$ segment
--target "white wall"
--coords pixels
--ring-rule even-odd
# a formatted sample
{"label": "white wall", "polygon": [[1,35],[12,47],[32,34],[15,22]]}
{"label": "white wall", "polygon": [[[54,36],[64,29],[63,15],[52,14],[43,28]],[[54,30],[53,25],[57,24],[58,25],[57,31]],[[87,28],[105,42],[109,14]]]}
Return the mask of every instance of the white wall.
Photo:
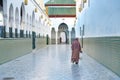
{"label": "white wall", "polygon": [[68,27],[68,30],[71,31],[72,29],[73,26],[74,28],[74,24],[75,18],[51,18],[52,26],[56,29],[54,30],[58,31],[58,28],[61,23],[66,23]]}
{"label": "white wall", "polygon": [[81,13],[78,13],[77,24],[76,22],[77,26],[76,24],[77,34],[78,37],[80,33],[79,32],[80,26],[82,27],[84,23],[85,27],[85,37],[94,37],[98,36],[96,37],[103,36],[120,36],[120,0],[89,0],[90,2],[90,6],[85,9],[83,9]]}
{"label": "white wall", "polygon": [[[14,17],[13,22],[13,31],[14,33],[15,23],[15,12],[16,8],[18,8],[19,18],[19,31],[20,29],[20,17],[21,19],[20,14],[21,11],[20,11],[22,3],[24,3],[24,0],[3,0],[4,2],[4,4],[2,4],[7,6],[4,6],[4,15],[7,15],[7,17],[3,19],[7,19],[5,20],[6,22],[6,31],[9,32],[9,26],[10,28],[9,23],[9,10],[11,3],[13,6],[13,19]],[[39,21],[40,16],[43,15],[44,18],[41,19],[41,21],[44,21],[45,17],[47,19],[49,18],[43,13],[45,12],[41,11],[41,9],[37,9],[39,10],[35,13],[35,22],[34,20],[35,24],[35,29],[34,27],[35,33],[36,31],[38,35],[38,33],[42,34],[46,33],[47,34],[51,31],[47,30],[49,29],[45,27],[50,27],[48,25],[46,26],[47,21],[44,25],[43,23]],[[30,26],[27,25],[27,22],[30,22],[28,23],[31,24],[30,21],[30,15],[32,20],[32,14],[34,10],[35,12],[35,8],[38,6],[36,6],[34,1],[32,0],[28,0],[28,5],[24,5],[25,9],[25,26],[24,30],[26,31],[26,29],[29,29],[26,27],[32,27],[32,25]],[[29,21],[28,21],[27,20],[27,14],[28,16]],[[45,31],[47,32],[42,32]],[[33,28],[30,28],[31,29]],[[44,29],[46,30],[43,30]]]}
{"label": "white wall", "polygon": [[0,26],[3,26],[3,14],[1,10],[0,13]]}

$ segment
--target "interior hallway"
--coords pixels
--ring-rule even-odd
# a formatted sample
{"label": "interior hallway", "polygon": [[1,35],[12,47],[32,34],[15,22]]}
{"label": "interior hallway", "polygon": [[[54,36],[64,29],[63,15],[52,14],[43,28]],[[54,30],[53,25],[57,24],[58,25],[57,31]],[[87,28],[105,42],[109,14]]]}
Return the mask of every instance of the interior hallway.
{"label": "interior hallway", "polygon": [[49,46],[35,51],[31,53],[16,59],[1,65],[0,66],[0,80],[5,80],[2,78],[8,77],[12,77],[15,79],[8,79],[11,80],[120,80],[120,77],[119,77],[111,71],[106,68],[88,56],[84,53],[80,62],[78,65],[74,64],[72,64],[70,60],[71,52],[71,45],[49,45]]}

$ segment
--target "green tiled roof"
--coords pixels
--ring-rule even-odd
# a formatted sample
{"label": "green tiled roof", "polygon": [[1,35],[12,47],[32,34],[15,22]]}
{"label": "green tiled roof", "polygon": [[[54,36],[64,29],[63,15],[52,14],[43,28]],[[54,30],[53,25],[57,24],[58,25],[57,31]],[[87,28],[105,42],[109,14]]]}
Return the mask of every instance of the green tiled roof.
{"label": "green tiled roof", "polygon": [[48,14],[51,15],[56,15],[54,14],[59,15],[64,15],[62,14],[67,15],[71,15],[76,14],[76,10],[75,7],[65,8],[61,7],[63,8],[53,8],[49,7],[48,10]]}
{"label": "green tiled roof", "polygon": [[48,1],[45,5],[47,6],[46,12],[49,14],[47,15],[75,15],[76,13],[76,8],[75,4],[76,4],[74,0],[52,0]]}
{"label": "green tiled roof", "polygon": [[75,1],[73,0],[51,0],[46,3],[47,4],[75,4]]}

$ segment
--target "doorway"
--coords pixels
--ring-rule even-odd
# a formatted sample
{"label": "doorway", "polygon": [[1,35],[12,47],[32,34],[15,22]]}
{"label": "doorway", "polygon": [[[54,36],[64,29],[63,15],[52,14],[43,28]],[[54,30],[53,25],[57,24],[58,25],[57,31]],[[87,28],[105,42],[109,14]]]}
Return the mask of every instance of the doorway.
{"label": "doorway", "polygon": [[60,35],[60,39],[61,37],[60,42],[61,43],[66,43],[66,36],[65,32],[61,32]]}
{"label": "doorway", "polygon": [[63,23],[61,23],[58,28],[58,32],[57,36],[58,40],[57,38],[58,42],[57,40],[58,44],[63,43],[68,44],[69,42],[69,33],[67,24]]}

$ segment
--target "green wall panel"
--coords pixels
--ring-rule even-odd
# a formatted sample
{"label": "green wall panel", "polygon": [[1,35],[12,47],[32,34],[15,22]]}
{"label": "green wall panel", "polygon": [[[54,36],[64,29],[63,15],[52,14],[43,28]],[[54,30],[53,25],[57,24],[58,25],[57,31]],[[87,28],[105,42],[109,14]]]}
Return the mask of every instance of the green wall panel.
{"label": "green wall panel", "polygon": [[60,8],[54,7],[56,8],[52,7],[49,7],[48,9],[48,13],[49,15],[53,15],[57,14],[58,15],[63,14],[64,15],[68,14],[71,15],[76,14],[76,8],[74,7],[66,8],[62,8],[58,7]]}
{"label": "green wall panel", "polygon": [[120,37],[96,37],[92,38],[84,38],[83,44],[83,48],[84,52],[91,56],[92,57],[105,66],[110,69],[114,72],[120,76]]}
{"label": "green wall panel", "polygon": [[[32,50],[32,39],[31,38],[27,39],[29,38],[24,38],[22,39],[0,39],[0,64],[2,64],[9,61],[21,56],[25,55],[31,52]],[[38,49],[44,47],[45,47],[46,43],[46,38],[36,38],[36,49]]]}
{"label": "green wall panel", "polygon": [[0,42],[0,64],[4,63],[5,62],[9,61],[16,58],[26,54],[30,52],[31,51],[32,51],[31,45],[32,47],[31,42],[32,44],[31,39],[1,39]]}
{"label": "green wall panel", "polygon": [[38,38],[36,41],[36,48],[38,49],[46,46],[46,38]]}

